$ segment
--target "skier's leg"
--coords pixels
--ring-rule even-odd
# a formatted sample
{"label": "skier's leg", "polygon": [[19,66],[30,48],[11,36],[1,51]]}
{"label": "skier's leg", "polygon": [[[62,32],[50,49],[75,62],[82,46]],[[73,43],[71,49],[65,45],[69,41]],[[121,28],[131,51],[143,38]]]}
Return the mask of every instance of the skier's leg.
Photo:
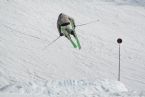
{"label": "skier's leg", "polygon": [[73,42],[69,34],[69,38],[68,38],[74,47],[75,48],[77,48],[76,44]]}
{"label": "skier's leg", "polygon": [[70,41],[74,47],[74,48],[78,47],[76,45],[72,40],[70,36],[70,34],[66,34],[68,35],[66,36]]}
{"label": "skier's leg", "polygon": [[68,38],[69,42],[70,41],[74,48],[78,47],[76,45],[72,40],[68,31],[66,30],[64,31],[63,31],[66,38]]}

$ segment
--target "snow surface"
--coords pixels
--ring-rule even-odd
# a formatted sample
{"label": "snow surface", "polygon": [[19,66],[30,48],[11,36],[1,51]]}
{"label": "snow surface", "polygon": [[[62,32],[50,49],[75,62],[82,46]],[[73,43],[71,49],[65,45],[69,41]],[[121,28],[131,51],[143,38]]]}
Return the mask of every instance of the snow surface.
{"label": "snow surface", "polygon": [[[79,79],[88,80],[109,79],[113,80],[117,80],[118,60],[118,45],[116,41],[119,36],[123,39],[123,43],[121,45],[121,80],[129,90],[145,91],[145,42],[144,44],[145,36],[145,7],[145,0],[93,0],[89,1],[85,0],[0,0],[0,88],[9,87],[9,83],[18,82],[26,83],[32,80],[64,80],[68,79],[73,80],[81,80]],[[95,20],[98,22],[75,28],[82,46],[82,50],[74,49],[66,38],[61,38],[52,45],[46,48],[45,47],[52,41],[58,37],[58,32],[56,27],[56,23],[58,16],[61,11],[71,16],[75,19],[77,25],[89,22]],[[16,86],[12,84],[11,88]]]}

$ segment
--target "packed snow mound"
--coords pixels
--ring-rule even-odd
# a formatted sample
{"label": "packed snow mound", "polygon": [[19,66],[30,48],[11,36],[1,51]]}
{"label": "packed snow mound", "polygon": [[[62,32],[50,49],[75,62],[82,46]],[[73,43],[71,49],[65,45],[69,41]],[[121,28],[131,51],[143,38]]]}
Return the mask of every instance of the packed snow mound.
{"label": "packed snow mound", "polygon": [[123,92],[127,92],[127,90],[126,88],[121,82],[109,80],[99,80],[95,81],[81,80],[54,80],[44,81],[36,80],[38,81],[24,82],[11,82],[4,86],[1,83],[0,86],[0,93],[8,93],[26,94],[45,95],[54,96],[58,96],[69,95],[67,96],[74,95],[87,95],[85,96],[94,95],[94,96],[96,95],[100,97],[103,97],[105,95],[107,96],[112,95]]}
{"label": "packed snow mound", "polygon": [[77,97],[144,97],[145,95],[143,92],[139,93],[137,93],[134,91],[128,91],[124,85],[124,84],[118,81],[108,80],[98,80],[94,81],[86,80],[49,80],[37,80],[29,82],[25,82],[11,81],[4,85],[0,84],[0,97],[34,97],[32,96],[39,97]]}

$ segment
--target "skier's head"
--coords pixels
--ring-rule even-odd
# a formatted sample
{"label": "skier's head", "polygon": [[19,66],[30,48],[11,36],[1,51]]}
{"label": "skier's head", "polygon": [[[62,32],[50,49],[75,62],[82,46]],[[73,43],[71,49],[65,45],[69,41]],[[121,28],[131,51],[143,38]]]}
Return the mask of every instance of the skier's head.
{"label": "skier's head", "polygon": [[65,15],[64,13],[60,13],[59,17]]}
{"label": "skier's head", "polygon": [[60,15],[63,15],[65,13],[60,13]]}

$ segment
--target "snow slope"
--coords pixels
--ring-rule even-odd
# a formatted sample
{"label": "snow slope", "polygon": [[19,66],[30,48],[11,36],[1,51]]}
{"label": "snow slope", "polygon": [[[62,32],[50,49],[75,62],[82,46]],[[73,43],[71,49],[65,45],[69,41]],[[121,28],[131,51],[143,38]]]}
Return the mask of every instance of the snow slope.
{"label": "snow slope", "polygon": [[[33,80],[43,79],[44,80],[52,80],[79,79],[77,80],[84,79],[94,80],[101,79],[110,79],[115,80],[117,79],[118,61],[118,45],[115,40],[119,37],[123,38],[123,43],[121,46],[121,80],[129,89],[134,90],[143,91],[145,87],[145,44],[144,42],[145,38],[144,28],[145,26],[145,17],[144,0],[94,0],[90,1],[84,0],[30,0],[1,0],[0,3],[0,78],[1,79],[0,87],[3,87],[4,84],[8,82],[23,81],[23,82]],[[58,16],[61,11],[75,18],[76,25],[89,22],[93,20],[98,20],[98,22],[76,28],[76,31],[80,40],[82,46],[82,50],[74,49],[66,38],[61,38],[52,45],[44,49],[47,45],[49,43],[58,37],[58,32],[56,26],[56,21]]]}

